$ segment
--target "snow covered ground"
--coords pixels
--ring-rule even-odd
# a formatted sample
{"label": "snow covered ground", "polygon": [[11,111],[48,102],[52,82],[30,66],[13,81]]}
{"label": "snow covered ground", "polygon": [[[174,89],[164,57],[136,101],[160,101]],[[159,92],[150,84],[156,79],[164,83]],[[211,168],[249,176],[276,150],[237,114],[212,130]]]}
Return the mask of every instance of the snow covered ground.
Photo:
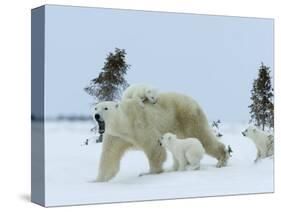
{"label": "snow covered ground", "polygon": [[[242,130],[247,126],[243,124],[222,124],[221,132],[224,136],[220,139],[223,143],[231,145],[233,151],[233,156],[229,162],[229,166],[220,169],[215,167],[217,161],[207,156],[202,160],[202,165],[201,170],[197,171],[173,172],[168,172],[156,175],[137,177],[140,173],[148,171],[148,162],[144,154],[140,151],[129,151],[122,160],[120,171],[114,179],[105,183],[96,183],[90,182],[96,178],[98,169],[98,165],[101,152],[102,143],[91,143],[87,146],[83,145],[84,140],[93,134],[88,130],[93,127],[93,122],[50,122],[45,123],[45,134],[46,138],[45,142],[46,186],[46,206],[70,205],[113,202],[179,198],[239,194],[244,194],[266,192],[274,192],[274,183],[273,174],[274,168],[272,159],[266,159],[257,164],[252,163],[256,154],[256,150],[254,144],[240,134]],[[171,154],[168,154],[168,159],[163,166],[167,169],[172,166]]]}

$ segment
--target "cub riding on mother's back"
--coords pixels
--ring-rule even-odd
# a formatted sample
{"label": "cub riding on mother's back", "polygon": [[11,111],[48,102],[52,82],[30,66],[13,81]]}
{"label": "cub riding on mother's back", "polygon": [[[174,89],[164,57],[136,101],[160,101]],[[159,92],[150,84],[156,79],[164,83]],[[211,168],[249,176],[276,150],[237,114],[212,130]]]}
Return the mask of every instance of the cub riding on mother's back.
{"label": "cub riding on mother's back", "polygon": [[147,85],[141,84],[134,84],[130,86],[124,91],[122,98],[122,100],[130,99],[134,99],[138,101],[140,105],[140,106],[144,107],[144,102],[146,101],[152,104],[155,104],[157,101],[158,95],[158,91],[154,88],[151,87]]}

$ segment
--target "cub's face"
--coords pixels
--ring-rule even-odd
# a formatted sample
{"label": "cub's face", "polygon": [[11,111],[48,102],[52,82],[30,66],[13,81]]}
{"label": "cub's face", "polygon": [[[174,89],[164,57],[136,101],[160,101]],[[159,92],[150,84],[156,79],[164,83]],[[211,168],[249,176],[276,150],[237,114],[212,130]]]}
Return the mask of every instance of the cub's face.
{"label": "cub's face", "polygon": [[177,139],[176,138],[176,135],[175,135],[171,133],[168,133],[164,134],[164,135],[160,137],[159,142],[160,146],[162,146],[166,147],[170,145],[171,143],[172,145],[173,140]]}
{"label": "cub's face", "polygon": [[153,103],[154,105],[157,101],[158,93],[156,89],[149,89],[151,88],[147,89],[146,88],[145,95],[149,102]]}
{"label": "cub's face", "polygon": [[93,118],[99,123],[102,122],[104,122],[110,118],[110,114],[112,114],[112,112],[116,111],[119,105],[118,104],[118,103],[111,101],[104,101],[106,102],[101,102],[95,105],[94,110]]}
{"label": "cub's face", "polygon": [[242,135],[246,137],[250,137],[250,138],[254,136],[256,133],[256,128],[255,128],[251,126],[250,125],[247,129],[242,132]]}

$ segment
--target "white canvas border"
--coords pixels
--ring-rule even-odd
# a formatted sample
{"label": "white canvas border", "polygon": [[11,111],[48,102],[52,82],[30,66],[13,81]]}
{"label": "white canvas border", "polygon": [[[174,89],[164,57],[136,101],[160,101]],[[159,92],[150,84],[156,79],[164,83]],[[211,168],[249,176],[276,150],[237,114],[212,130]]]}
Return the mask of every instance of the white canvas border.
{"label": "white canvas border", "polygon": [[[0,207],[6,210],[26,208],[28,210],[35,210],[42,209],[37,206],[28,202],[30,190],[30,71],[30,9],[43,4],[58,4],[103,7],[159,11],[180,12],[238,16],[275,18],[275,58],[280,58],[280,40],[281,36],[279,8],[278,1],[270,0],[255,1],[249,0],[245,1],[241,0],[232,1],[214,0],[210,1],[196,0],[183,1],[167,0],[156,0],[152,1],[144,0],[140,1],[116,0],[112,1],[82,0],[63,0],[37,1],[33,0],[28,2],[24,1],[7,1],[1,4],[1,24],[2,28],[1,43],[1,80],[1,96],[4,102],[1,107],[1,129],[5,129],[1,134],[2,147],[1,152],[2,175],[1,180],[1,196],[5,197]],[[280,171],[278,168],[280,160],[280,155],[276,154],[276,170],[275,174],[276,184],[276,194],[240,196],[218,197],[163,201],[90,206],[83,206],[78,210],[112,210],[116,209],[125,211],[164,210],[200,210],[235,211],[244,209],[259,211],[269,210],[274,211],[280,199]],[[280,60],[275,59],[275,107],[280,109],[279,87],[278,83],[280,80]],[[280,117],[280,113],[276,109],[276,124],[275,131],[277,140],[280,136],[280,124],[278,124]],[[77,210],[76,206],[66,208],[58,208],[54,210]],[[280,152],[280,146],[277,141],[276,152]]]}

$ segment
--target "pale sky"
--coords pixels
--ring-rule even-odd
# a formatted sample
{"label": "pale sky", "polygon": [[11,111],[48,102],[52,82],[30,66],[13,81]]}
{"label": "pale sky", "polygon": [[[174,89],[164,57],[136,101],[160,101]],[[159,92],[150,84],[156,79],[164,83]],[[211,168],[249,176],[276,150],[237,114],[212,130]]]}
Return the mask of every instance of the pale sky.
{"label": "pale sky", "polygon": [[129,84],[136,83],[145,83],[153,86],[164,92],[171,91],[183,93],[191,96],[197,100],[207,114],[209,121],[219,118],[223,121],[247,121],[249,117],[250,91],[253,79],[257,77],[258,69],[262,60],[273,72],[273,19],[268,19],[199,15],[172,13],[135,11],[131,10],[120,10],[48,5],[46,9],[45,38],[45,113],[47,117],[54,117],[58,115],[90,115],[92,98],[82,90],[90,81],[97,76],[103,66],[106,55],[117,47],[126,49],[127,55],[127,62],[131,67],[126,78]]}

